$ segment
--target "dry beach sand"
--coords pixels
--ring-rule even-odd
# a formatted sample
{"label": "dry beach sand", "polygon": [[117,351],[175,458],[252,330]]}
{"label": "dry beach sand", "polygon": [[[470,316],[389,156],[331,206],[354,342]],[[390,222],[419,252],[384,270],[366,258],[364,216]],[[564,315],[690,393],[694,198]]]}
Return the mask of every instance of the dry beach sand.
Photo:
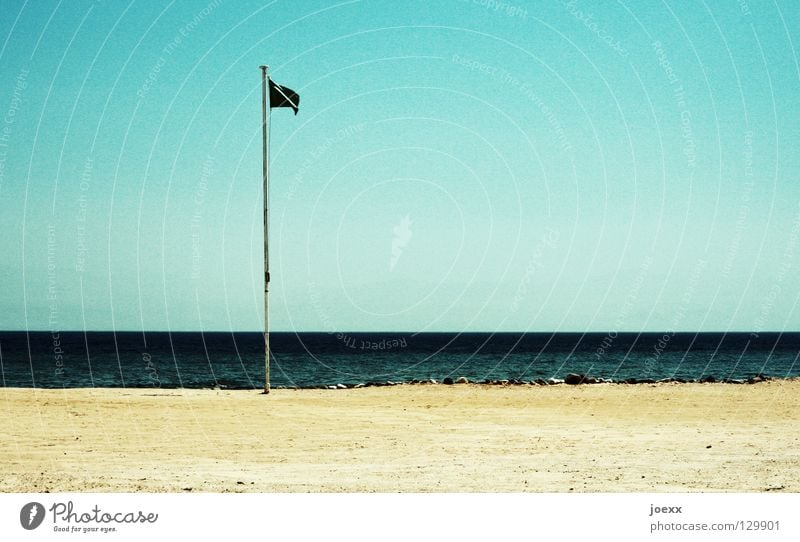
{"label": "dry beach sand", "polygon": [[136,389],[0,389],[0,492],[83,491],[214,491],[258,491],[502,492],[531,491],[562,492],[717,491],[800,492],[800,380],[767,382],[753,385],[719,384],[596,385],[566,386],[407,385],[343,390],[276,390],[266,397],[254,391],[168,390]]}

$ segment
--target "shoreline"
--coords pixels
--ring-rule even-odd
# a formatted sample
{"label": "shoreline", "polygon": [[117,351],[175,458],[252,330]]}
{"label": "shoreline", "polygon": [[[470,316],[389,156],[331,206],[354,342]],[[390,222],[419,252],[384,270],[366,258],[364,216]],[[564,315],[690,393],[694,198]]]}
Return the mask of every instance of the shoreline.
{"label": "shoreline", "polygon": [[[572,373],[561,379],[556,378],[528,380],[511,379],[471,380],[465,377],[452,378],[402,381],[398,380],[361,382],[355,384],[347,383],[325,384],[302,386],[272,385],[270,390],[338,390],[368,388],[373,387],[475,385],[480,386],[557,386],[561,385],[574,386],[588,386],[602,384],[623,385],[628,386],[662,384],[718,384],[751,385],[765,382],[800,381],[800,376],[778,377],[759,374],[746,379],[718,379],[711,374],[699,379],[669,378],[656,379],[642,378],[630,378],[617,380]],[[262,390],[262,387],[232,387],[225,384],[212,387],[133,386],[126,387],[116,386],[69,386],[59,387],[37,386],[26,387],[20,386],[4,386],[0,389],[79,390],[87,389],[130,390],[166,389],[175,390],[238,391]]]}
{"label": "shoreline", "polygon": [[768,380],[754,385],[660,383],[644,385],[422,385],[380,386],[341,390],[274,390],[266,397],[258,390],[222,390],[138,388],[0,389],[0,492],[17,492],[674,492],[678,491],[800,492],[800,380]]}
{"label": "shoreline", "polygon": [[[734,379],[730,378],[718,379],[712,375],[707,375],[699,379],[667,378],[660,379],[640,378],[631,378],[616,380],[574,373],[570,373],[562,379],[553,378],[545,379],[524,380],[518,379],[470,380],[466,377],[446,377],[440,381],[435,379],[403,381],[374,381],[355,384],[340,383],[334,384],[323,384],[312,386],[275,386],[271,389],[355,389],[367,387],[374,387],[406,385],[462,385],[467,384],[489,386],[549,386],[566,384],[579,386],[601,384],[635,385],[644,384],[712,384],[716,383],[727,384],[756,384],[769,381],[789,381],[800,380],[800,376],[782,377],[767,376],[763,374],[755,375],[747,379]],[[216,388],[201,388],[205,389],[218,389]]]}

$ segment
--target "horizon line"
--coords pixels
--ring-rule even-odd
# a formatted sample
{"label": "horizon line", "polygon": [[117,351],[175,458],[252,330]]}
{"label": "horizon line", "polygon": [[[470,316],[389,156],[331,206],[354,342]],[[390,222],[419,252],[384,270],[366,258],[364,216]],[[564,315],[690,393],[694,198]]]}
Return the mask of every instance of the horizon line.
{"label": "horizon line", "polygon": [[[431,334],[436,333],[469,334],[564,334],[568,333],[573,334],[659,334],[746,334],[755,335],[800,333],[800,330],[764,330],[760,331],[748,330],[713,330],[709,331],[691,330],[642,330],[638,331],[624,330],[581,330],[505,330],[501,331],[481,330],[458,331],[454,330],[431,331],[387,330],[380,331],[368,330],[329,331],[325,330],[270,330],[270,333],[312,333],[333,335],[340,334]],[[101,333],[255,333],[264,334],[264,330],[174,330],[152,329],[147,330],[119,329],[115,330],[109,329],[64,329],[60,330],[44,329],[0,329],[0,333]]]}

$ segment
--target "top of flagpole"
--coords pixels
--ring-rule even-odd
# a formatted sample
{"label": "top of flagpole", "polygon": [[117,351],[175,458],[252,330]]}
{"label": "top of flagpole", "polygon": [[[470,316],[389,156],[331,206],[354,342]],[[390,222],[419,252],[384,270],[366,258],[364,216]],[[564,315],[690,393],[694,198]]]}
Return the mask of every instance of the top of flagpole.
{"label": "top of flagpole", "polygon": [[259,67],[259,68],[266,71],[268,68],[268,66],[266,65],[262,65],[260,66]]}

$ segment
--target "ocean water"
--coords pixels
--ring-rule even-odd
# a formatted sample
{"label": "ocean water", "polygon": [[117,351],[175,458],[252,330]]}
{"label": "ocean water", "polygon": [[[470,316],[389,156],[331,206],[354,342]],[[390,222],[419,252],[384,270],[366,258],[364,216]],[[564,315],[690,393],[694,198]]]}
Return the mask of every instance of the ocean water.
{"label": "ocean water", "polygon": [[[324,385],[466,377],[471,380],[561,378],[572,372],[615,380],[676,378],[698,379],[711,375],[718,379],[745,379],[760,373],[775,378],[800,376],[800,333],[677,333],[609,333],[271,333],[271,386],[312,387]],[[0,332],[0,384],[7,387],[134,387],[258,389],[264,385],[263,337],[260,333],[138,332]]]}

